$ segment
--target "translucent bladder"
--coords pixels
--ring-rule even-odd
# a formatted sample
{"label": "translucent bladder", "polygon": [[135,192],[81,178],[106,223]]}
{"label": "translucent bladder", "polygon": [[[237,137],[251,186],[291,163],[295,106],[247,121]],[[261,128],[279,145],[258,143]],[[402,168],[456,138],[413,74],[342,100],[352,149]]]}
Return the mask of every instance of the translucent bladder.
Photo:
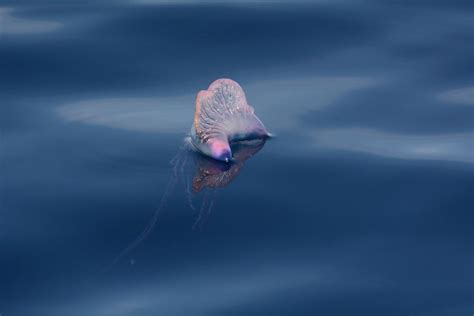
{"label": "translucent bladder", "polygon": [[214,159],[227,162],[231,161],[233,157],[230,143],[244,140],[261,139],[267,138],[271,135],[257,116],[255,115],[253,107],[248,104],[246,98],[244,91],[238,83],[230,79],[218,79],[211,84],[208,89],[199,92],[196,99],[196,108],[193,125],[190,132],[192,144],[198,151]]}

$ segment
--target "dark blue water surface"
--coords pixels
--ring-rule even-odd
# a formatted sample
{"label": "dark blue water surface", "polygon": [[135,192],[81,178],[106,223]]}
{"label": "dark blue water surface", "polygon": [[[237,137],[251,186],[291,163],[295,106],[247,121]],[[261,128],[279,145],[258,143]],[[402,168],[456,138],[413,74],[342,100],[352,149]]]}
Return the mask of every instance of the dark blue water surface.
{"label": "dark blue water surface", "polygon": [[[4,316],[87,316],[324,315],[472,315],[473,309],[474,54],[474,4],[470,1],[282,1],[235,1],[201,3],[197,1],[67,1],[29,0],[1,2],[0,12],[0,314]],[[195,94],[221,76],[239,81],[261,120],[276,137],[265,144],[246,144],[235,149],[236,162],[229,166],[212,162],[183,148],[183,140],[193,121]]]}

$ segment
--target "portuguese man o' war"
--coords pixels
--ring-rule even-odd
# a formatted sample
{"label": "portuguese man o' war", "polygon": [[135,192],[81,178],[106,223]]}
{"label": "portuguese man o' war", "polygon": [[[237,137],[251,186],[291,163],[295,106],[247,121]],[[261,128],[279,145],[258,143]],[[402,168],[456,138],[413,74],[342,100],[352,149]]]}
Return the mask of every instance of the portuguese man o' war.
{"label": "portuguese man o' war", "polygon": [[[131,244],[126,247],[114,260],[114,264],[129,253],[145,240],[157,224],[159,215],[165,208],[168,200],[177,184],[184,183],[184,190],[189,207],[198,214],[192,229],[200,229],[210,213],[215,203],[216,190],[226,186],[239,175],[246,161],[262,149],[266,142],[271,135],[254,113],[254,109],[247,103],[244,91],[236,81],[228,79],[218,79],[211,84],[208,90],[200,91],[197,96],[195,117],[191,132],[185,139],[184,145],[170,162],[172,166],[170,180],[153,215],[144,229]],[[200,201],[200,206],[195,206],[195,200]]]}
{"label": "portuguese man o' war", "polygon": [[254,113],[253,107],[248,104],[246,98],[244,91],[238,83],[230,79],[218,79],[211,84],[207,90],[203,90],[198,93],[196,100],[196,108],[193,125],[191,129],[191,144],[200,152],[217,160],[228,162],[232,159],[231,143],[246,140],[270,138],[270,135],[261,121]]}

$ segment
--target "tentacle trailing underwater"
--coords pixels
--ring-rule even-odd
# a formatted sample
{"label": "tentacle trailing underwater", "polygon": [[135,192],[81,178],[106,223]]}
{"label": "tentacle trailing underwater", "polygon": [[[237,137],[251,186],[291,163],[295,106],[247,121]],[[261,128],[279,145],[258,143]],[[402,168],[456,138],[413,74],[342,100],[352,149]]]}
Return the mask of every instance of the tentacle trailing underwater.
{"label": "tentacle trailing underwater", "polygon": [[173,191],[179,179],[178,174],[180,167],[186,163],[186,159],[182,162],[182,158],[185,153],[182,147],[175,156],[170,162],[173,166],[171,175],[167,185],[159,203],[158,207],[157,207],[148,223],[144,229],[132,243],[131,243],[116,256],[112,264],[116,264],[120,259],[126,255],[134,249],[144,241],[153,230],[157,222],[159,215],[165,206],[169,196]]}
{"label": "tentacle trailing underwater", "polygon": [[[150,234],[156,226],[158,222],[159,216],[166,208],[168,200],[180,182],[184,186],[183,191],[190,209],[196,212],[196,218],[192,228],[195,230],[201,230],[215,204],[217,189],[225,187],[231,183],[241,172],[247,160],[261,150],[265,144],[266,139],[241,142],[233,145],[234,155],[234,160],[230,163],[220,162],[197,153],[188,146],[183,146],[176,155],[170,162],[171,166],[171,174],[158,205],[142,232],[125,248],[113,260],[112,265],[117,263],[140,245]],[[198,196],[201,196],[199,208],[194,206],[195,201]],[[189,144],[189,138],[185,142]],[[194,173],[192,177],[189,176]]]}

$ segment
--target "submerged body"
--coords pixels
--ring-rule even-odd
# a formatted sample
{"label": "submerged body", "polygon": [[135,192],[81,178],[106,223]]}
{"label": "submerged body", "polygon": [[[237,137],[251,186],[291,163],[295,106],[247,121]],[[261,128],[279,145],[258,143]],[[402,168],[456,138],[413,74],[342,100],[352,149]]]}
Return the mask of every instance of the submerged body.
{"label": "submerged body", "polygon": [[232,160],[232,152],[230,144],[238,141],[265,138],[269,137],[270,135],[263,124],[254,113],[254,109],[248,104],[243,90],[238,83],[230,79],[218,79],[211,84],[208,89],[199,92],[196,99],[196,110],[193,125],[191,129],[191,141],[194,147],[203,154],[218,160],[227,162]]}

